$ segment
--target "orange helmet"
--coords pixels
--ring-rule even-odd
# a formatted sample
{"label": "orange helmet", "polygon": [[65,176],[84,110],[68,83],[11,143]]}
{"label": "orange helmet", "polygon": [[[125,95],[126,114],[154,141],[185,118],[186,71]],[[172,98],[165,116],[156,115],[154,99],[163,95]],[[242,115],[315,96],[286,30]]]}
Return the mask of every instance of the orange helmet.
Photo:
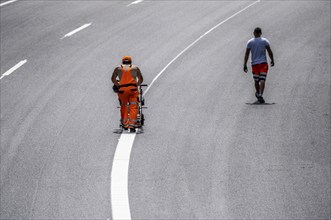
{"label": "orange helmet", "polygon": [[123,56],[122,59],[122,63],[125,64],[131,64],[132,60],[133,59],[129,56]]}

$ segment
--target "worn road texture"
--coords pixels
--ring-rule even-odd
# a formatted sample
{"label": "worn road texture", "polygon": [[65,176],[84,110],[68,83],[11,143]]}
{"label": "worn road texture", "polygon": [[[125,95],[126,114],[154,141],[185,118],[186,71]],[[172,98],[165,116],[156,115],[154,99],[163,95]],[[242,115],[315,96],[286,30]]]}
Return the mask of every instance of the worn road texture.
{"label": "worn road texture", "polygon": [[[146,94],[145,133],[137,135],[132,150],[129,171],[129,199],[132,219],[331,219],[330,183],[330,1],[261,1],[226,22],[200,40],[168,67]],[[211,28],[252,3],[252,1],[144,1],[127,7],[129,1],[18,1],[1,7],[1,75],[23,59],[28,62],[8,76],[1,79],[1,204],[0,219],[111,219],[110,178],[112,162],[119,136],[111,131],[118,126],[119,115],[116,94],[112,93],[110,75],[123,55],[131,55],[144,74],[145,82],[149,83],[169,62],[191,43]],[[252,74],[242,72],[245,47],[256,26],[261,26],[264,37],[268,38],[275,55],[275,67],[269,68],[264,99],[277,104],[266,106],[251,106],[244,103],[255,101]],[[64,35],[86,23],[92,23],[89,27],[61,40]]]}

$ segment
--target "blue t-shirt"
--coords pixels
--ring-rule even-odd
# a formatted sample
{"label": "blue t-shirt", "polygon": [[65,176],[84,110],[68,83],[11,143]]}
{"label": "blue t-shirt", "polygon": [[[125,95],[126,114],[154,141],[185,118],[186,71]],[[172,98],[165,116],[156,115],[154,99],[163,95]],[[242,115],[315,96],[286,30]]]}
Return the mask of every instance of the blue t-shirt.
{"label": "blue t-shirt", "polygon": [[247,43],[247,49],[248,47],[251,51],[251,63],[252,65],[264,63],[267,63],[266,51],[266,47],[270,45],[269,41],[266,38],[260,37],[256,38],[254,38],[250,39]]}

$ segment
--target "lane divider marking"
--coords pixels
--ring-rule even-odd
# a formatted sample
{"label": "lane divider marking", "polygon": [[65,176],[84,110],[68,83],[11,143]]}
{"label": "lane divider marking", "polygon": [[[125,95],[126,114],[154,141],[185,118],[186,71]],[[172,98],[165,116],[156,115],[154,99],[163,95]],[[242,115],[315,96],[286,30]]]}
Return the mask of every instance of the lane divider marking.
{"label": "lane divider marking", "polygon": [[129,163],[132,146],[136,135],[135,133],[130,134],[130,133],[126,134],[126,133],[120,136],[119,142],[116,149],[113,161],[111,176],[111,193],[112,215],[113,219],[131,219],[129,204],[128,189],[128,179]]}
{"label": "lane divider marking", "polygon": [[16,0],[9,0],[11,1],[7,1],[0,4],[0,7],[4,6],[11,3],[18,1]]}
{"label": "lane divider marking", "polygon": [[137,0],[127,5],[127,7],[133,5],[133,4],[137,4],[143,1],[144,0]]}
{"label": "lane divider marking", "polygon": [[27,62],[27,60],[23,60],[21,61],[7,71],[3,74],[2,75],[0,78],[0,80],[4,77],[9,75],[19,68]]}
{"label": "lane divider marking", "polygon": [[[125,219],[130,220],[131,216],[129,203],[128,188],[128,179],[130,156],[132,148],[136,134],[129,134],[123,133],[121,135],[115,151],[112,168],[111,175],[111,195],[112,219]],[[163,68],[156,76],[145,91],[143,95],[147,93],[153,84],[166,69],[177,59],[190,48],[200,40],[218,27],[237,15],[259,2],[261,0],[257,0],[216,25],[210,29],[193,42],[182,51]]]}
{"label": "lane divider marking", "polygon": [[93,23],[87,23],[89,24],[85,24],[78,28],[68,33],[61,38],[61,40],[67,37],[69,37],[82,30],[86,28],[92,24]]}

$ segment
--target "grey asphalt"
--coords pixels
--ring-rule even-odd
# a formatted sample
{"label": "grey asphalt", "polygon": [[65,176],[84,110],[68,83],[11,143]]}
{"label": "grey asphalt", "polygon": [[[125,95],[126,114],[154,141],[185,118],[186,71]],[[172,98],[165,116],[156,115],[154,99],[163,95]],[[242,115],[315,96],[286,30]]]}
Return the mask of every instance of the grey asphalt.
{"label": "grey asphalt", "polygon": [[[146,93],[145,133],[137,135],[132,149],[129,173],[129,198],[132,219],[331,219],[330,172],[331,162],[330,141],[330,1],[261,1],[222,25],[199,41],[172,64]],[[122,56],[130,54],[144,74],[145,82],[149,83],[183,49],[215,25],[252,3],[252,1],[146,1],[127,7],[128,1],[19,1],[0,8],[1,28],[1,74],[23,59],[27,59],[27,63],[10,75],[1,79],[1,196],[0,219],[111,219],[110,188],[110,176],[112,161],[119,136],[111,131],[118,126],[119,115],[116,95],[112,93],[110,75]],[[245,46],[255,26],[261,26],[264,36],[270,40],[275,56],[276,66],[270,68],[264,98],[277,104],[270,106],[251,106],[244,103],[255,101],[252,75],[242,71]],[[91,26],[68,38],[59,39],[71,31],[91,21]]]}

